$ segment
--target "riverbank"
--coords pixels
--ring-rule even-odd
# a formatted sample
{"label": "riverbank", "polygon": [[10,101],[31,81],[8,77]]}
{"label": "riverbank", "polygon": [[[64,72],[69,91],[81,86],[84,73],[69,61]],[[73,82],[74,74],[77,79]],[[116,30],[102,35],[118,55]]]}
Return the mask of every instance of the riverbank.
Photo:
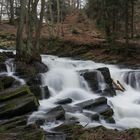
{"label": "riverbank", "polygon": [[91,60],[96,61],[94,62],[99,62],[108,64],[123,65],[127,67],[139,68],[140,66],[140,47],[139,45],[134,43],[130,43],[126,48],[125,43],[117,42],[115,46],[111,46],[107,43],[105,41],[101,41],[93,43],[85,43],[73,42],[68,40],[60,39],[49,39],[51,40],[42,39],[42,53],[50,54],[59,56],[64,57],[71,57],[76,59]]}

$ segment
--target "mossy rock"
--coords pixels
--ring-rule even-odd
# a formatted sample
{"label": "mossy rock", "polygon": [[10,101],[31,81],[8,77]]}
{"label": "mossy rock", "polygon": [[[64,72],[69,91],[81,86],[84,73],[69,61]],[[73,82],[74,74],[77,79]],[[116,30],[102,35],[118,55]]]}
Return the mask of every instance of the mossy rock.
{"label": "mossy rock", "polygon": [[4,91],[3,90],[11,87],[15,85],[13,84],[19,83],[17,82],[16,81],[13,77],[2,75],[4,76],[0,76],[0,91]]}
{"label": "mossy rock", "polygon": [[27,125],[27,123],[28,115],[24,115],[24,116],[17,117],[7,120],[3,120],[5,121],[0,122],[0,138],[3,140],[15,140],[13,139],[20,140],[31,140],[29,139],[38,140],[45,140],[45,135],[44,131],[40,128],[39,128],[35,125]]}
{"label": "mossy rock", "polygon": [[37,110],[37,109],[39,105],[38,101],[37,100],[33,94],[32,94],[27,86],[23,86],[18,88],[13,88],[6,90],[2,92],[0,92],[0,119],[6,119],[11,118],[15,116],[19,116],[33,111]]}

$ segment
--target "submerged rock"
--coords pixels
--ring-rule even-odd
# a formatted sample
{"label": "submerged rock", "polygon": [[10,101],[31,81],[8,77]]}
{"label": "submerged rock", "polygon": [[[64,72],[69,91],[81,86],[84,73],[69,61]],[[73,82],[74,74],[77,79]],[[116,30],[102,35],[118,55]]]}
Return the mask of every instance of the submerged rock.
{"label": "submerged rock", "polygon": [[37,110],[37,109],[39,105],[38,101],[36,99],[33,94],[32,94],[27,86],[21,86],[23,87],[15,88],[11,88],[6,90],[2,92],[0,92],[0,119],[5,119],[12,118],[12,117],[21,115]]}

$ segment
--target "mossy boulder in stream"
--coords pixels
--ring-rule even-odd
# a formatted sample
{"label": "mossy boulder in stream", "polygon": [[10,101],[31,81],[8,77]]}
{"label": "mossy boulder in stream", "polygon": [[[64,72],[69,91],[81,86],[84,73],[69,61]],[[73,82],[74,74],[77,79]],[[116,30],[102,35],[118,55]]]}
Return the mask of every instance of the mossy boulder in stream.
{"label": "mossy boulder in stream", "polygon": [[32,140],[30,139],[37,140],[45,140],[45,135],[43,130],[34,125],[27,125],[27,120],[29,116],[27,115],[22,115],[24,116],[15,117],[11,119],[1,121],[0,124],[0,136],[1,140]]}
{"label": "mossy boulder in stream", "polygon": [[20,84],[21,83],[14,78],[10,76],[5,75],[1,75],[0,78],[0,91],[2,91],[9,88],[14,87],[18,87]]}
{"label": "mossy boulder in stream", "polygon": [[38,101],[36,99],[33,94],[32,94],[27,86],[21,86],[23,87],[16,88],[12,88],[5,90],[2,92],[0,92],[0,119],[6,119],[11,118],[15,116],[19,116],[33,111],[37,110],[37,109],[39,105]]}

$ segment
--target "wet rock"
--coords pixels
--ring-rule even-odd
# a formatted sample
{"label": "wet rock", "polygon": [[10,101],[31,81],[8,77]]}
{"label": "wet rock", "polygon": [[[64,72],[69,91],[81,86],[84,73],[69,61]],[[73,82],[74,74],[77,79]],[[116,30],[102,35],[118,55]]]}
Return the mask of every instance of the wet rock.
{"label": "wet rock", "polygon": [[3,52],[3,56],[4,55],[9,58],[14,58],[15,56],[13,52],[11,51],[12,52],[8,51],[10,52]]}
{"label": "wet rock", "polygon": [[6,72],[7,70],[5,63],[1,62],[0,63],[0,72]]}
{"label": "wet rock", "polygon": [[84,115],[88,117],[92,120],[97,121],[99,121],[99,115],[97,113],[93,112],[84,112]]}
{"label": "wet rock", "polygon": [[44,73],[48,71],[48,67],[43,63],[41,62],[35,61],[32,63],[34,68],[35,68],[38,73]]}
{"label": "wet rock", "polygon": [[98,113],[99,114],[103,116],[108,117],[112,116],[114,114],[113,109],[108,105],[105,104],[92,108],[89,109],[91,110]]}
{"label": "wet rock", "polygon": [[33,62],[28,64],[23,62],[17,62],[15,63],[16,67],[16,71],[15,69],[16,75],[19,75],[26,78],[31,78],[39,74],[40,73],[44,73],[48,71],[48,67],[44,64],[41,62],[33,61]]}
{"label": "wet rock", "polygon": [[64,133],[58,132],[47,132],[46,135],[46,139],[49,140],[66,140],[66,135]]}
{"label": "wet rock", "polygon": [[31,91],[38,99],[42,99],[42,92],[40,84],[41,86],[41,78],[40,74],[36,74],[38,75],[31,77],[33,76],[29,77],[28,76],[28,80],[26,77],[26,82],[29,87]]}
{"label": "wet rock", "polygon": [[109,117],[113,115],[113,111],[111,107],[108,105],[107,104],[107,99],[105,97],[101,97],[99,98],[98,98],[94,100],[90,99],[92,100],[88,100],[81,103],[76,104],[76,105],[81,107],[81,108],[93,111],[103,116]]}
{"label": "wet rock", "polygon": [[112,83],[112,81],[109,70],[108,68],[104,67],[105,68],[100,68],[96,70],[92,71],[88,71],[83,73],[84,74],[81,74],[87,82],[89,86],[94,93],[96,93],[100,94],[104,96],[112,96],[116,95],[116,93]]}
{"label": "wet rock", "polygon": [[12,117],[21,115],[37,110],[37,109],[39,105],[38,101],[36,99],[33,94],[32,94],[27,86],[21,86],[23,87],[16,88],[12,88],[5,90],[2,92],[0,92],[0,119],[5,119],[12,118]]}
{"label": "wet rock", "polygon": [[66,112],[75,113],[77,112],[82,113],[83,111],[81,107],[79,106],[73,106],[67,105],[63,105],[63,107]]}
{"label": "wet rock", "polygon": [[37,75],[28,79],[29,80],[26,79],[27,84],[29,87],[31,91],[37,98],[37,99],[41,100],[39,99],[48,99],[50,97],[50,93],[48,87],[49,86],[42,87],[41,84],[42,84],[41,80],[41,76],[42,75],[38,74]]}
{"label": "wet rock", "polygon": [[109,69],[105,67],[101,68],[96,69],[101,72],[104,78],[105,82],[107,85],[105,89],[103,91],[104,95],[106,92],[106,95],[112,96],[116,95],[116,93],[112,83],[112,80]]}
{"label": "wet rock", "polygon": [[107,99],[104,97],[100,97],[100,98],[88,100],[80,103],[75,104],[75,105],[80,107],[84,109],[88,109],[93,107],[102,105],[103,104],[107,104]]}
{"label": "wet rock", "polygon": [[99,86],[98,83],[97,75],[97,71],[90,71],[92,72],[87,72],[83,74],[84,79],[86,80],[90,87],[93,91],[97,91]]}
{"label": "wet rock", "polygon": [[72,99],[71,98],[67,98],[65,99],[61,99],[56,102],[56,104],[58,104],[62,105],[72,103]]}
{"label": "wet rock", "polygon": [[8,58],[5,54],[0,52],[0,63],[3,63],[7,60],[5,59],[9,59]]}
{"label": "wet rock", "polygon": [[36,140],[45,140],[45,134],[43,130],[39,128],[35,125],[27,125],[27,122],[28,116],[24,115],[23,116],[15,117],[11,119],[5,120],[4,119],[1,123],[0,121],[0,138],[3,140],[23,140],[21,139],[27,140],[31,139]]}
{"label": "wet rock", "polygon": [[[65,123],[53,129],[53,131],[60,132],[64,133],[66,136],[66,140],[68,140],[77,139],[75,138],[80,139],[77,137],[80,133],[81,135],[81,129],[84,128],[80,125],[75,123]],[[77,135],[73,137],[72,135],[75,133],[77,133]]]}
{"label": "wet rock", "polygon": [[109,123],[114,124],[115,122],[114,118],[112,117],[107,117],[109,118],[104,118],[107,123]]}
{"label": "wet rock", "polygon": [[62,106],[58,106],[54,108],[53,108],[48,112],[46,114],[46,120],[49,121],[60,120],[64,120],[65,118],[65,112]]}
{"label": "wet rock", "polygon": [[16,80],[12,77],[4,75],[1,75],[0,78],[0,91],[2,91],[8,88],[15,87],[19,86],[20,84],[20,82]]}

